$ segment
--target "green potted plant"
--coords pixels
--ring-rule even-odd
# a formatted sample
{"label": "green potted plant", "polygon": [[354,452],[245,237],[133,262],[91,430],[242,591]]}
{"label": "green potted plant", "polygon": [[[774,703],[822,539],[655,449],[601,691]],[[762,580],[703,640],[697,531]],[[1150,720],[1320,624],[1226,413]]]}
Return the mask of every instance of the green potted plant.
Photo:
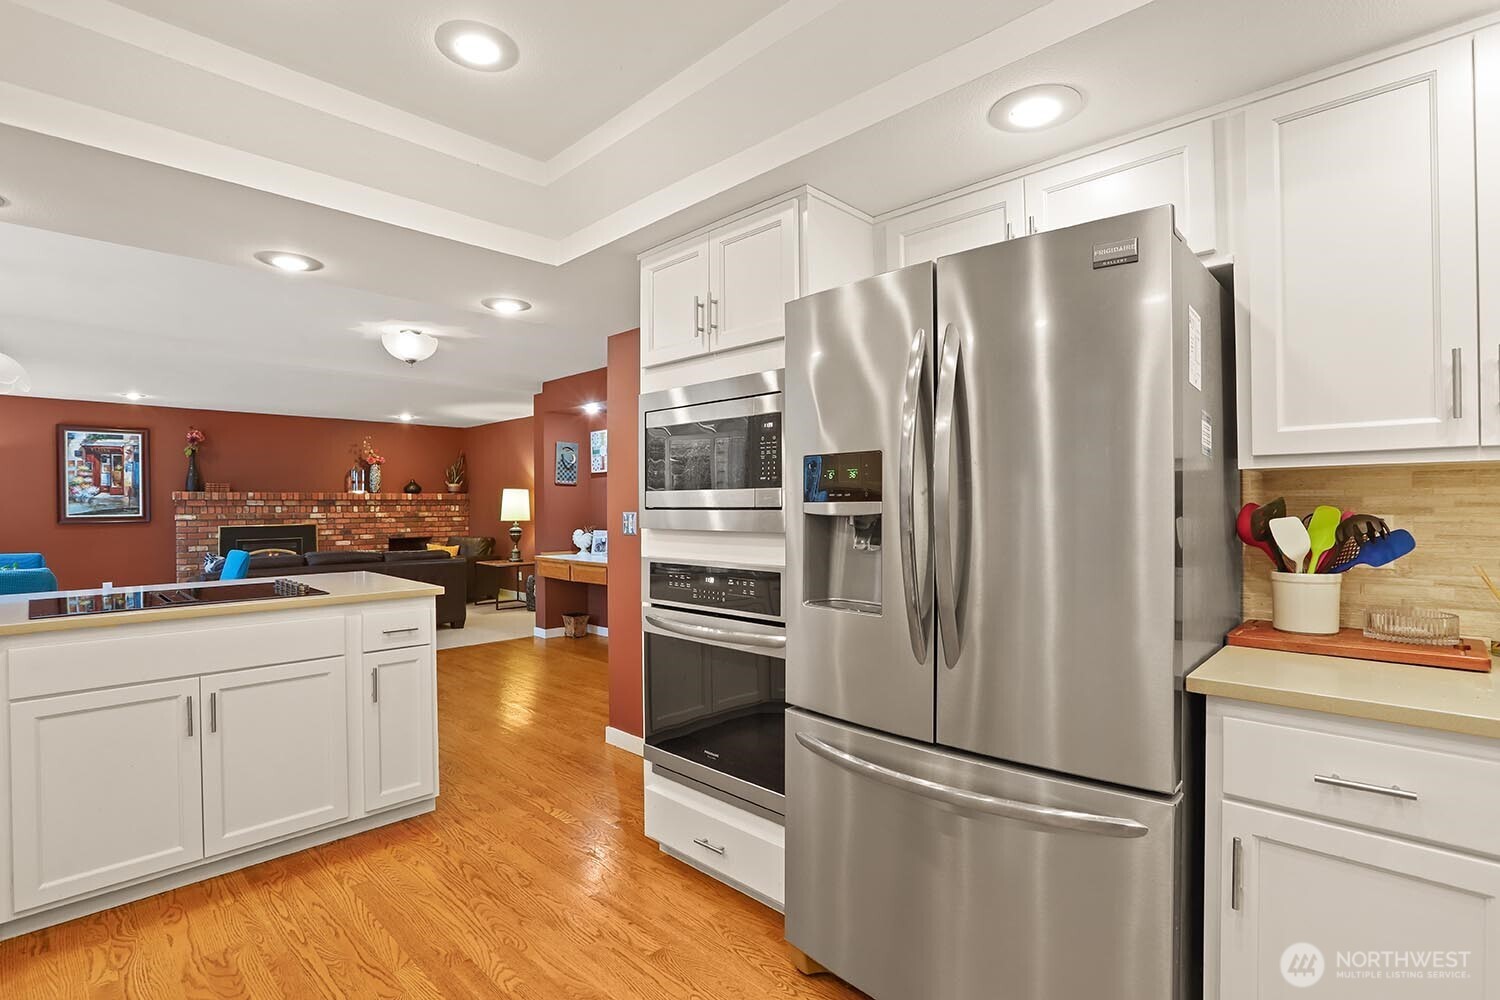
{"label": "green potted plant", "polygon": [[462,492],[466,478],[466,463],[465,454],[461,452],[454,463],[448,466],[445,475],[445,482],[448,492],[453,493]]}

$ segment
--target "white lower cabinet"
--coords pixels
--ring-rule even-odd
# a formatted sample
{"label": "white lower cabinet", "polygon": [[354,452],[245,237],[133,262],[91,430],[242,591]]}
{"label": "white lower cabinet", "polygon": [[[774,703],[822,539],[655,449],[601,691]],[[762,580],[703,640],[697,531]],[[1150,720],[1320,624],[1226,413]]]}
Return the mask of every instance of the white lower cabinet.
{"label": "white lower cabinet", "polygon": [[12,807],[13,907],[19,912],[199,861],[204,855],[200,769],[201,702],[197,677],[44,698],[12,704],[9,709]]}
{"label": "white lower cabinet", "polygon": [[207,715],[203,741],[203,835],[206,855],[211,856],[294,834],[345,818],[349,815],[348,750],[344,658],[336,657],[302,663],[286,664],[202,677],[202,698]]}
{"label": "white lower cabinet", "polygon": [[430,645],[364,656],[364,759],[365,809],[370,812],[436,793],[435,726],[435,658]]}
{"label": "white lower cabinet", "polygon": [[645,836],[659,843],[661,849],[713,876],[781,910],[784,900],[784,826],[766,816],[738,807],[656,772],[650,763],[645,764],[644,811]]}
{"label": "white lower cabinet", "polygon": [[1457,1000],[1491,1000],[1500,993],[1494,978],[1500,967],[1500,864],[1397,838],[1232,802],[1224,804],[1222,840],[1230,846],[1228,879],[1239,883],[1221,923],[1221,1000],[1241,1000],[1312,995],[1331,997],[1439,997]]}

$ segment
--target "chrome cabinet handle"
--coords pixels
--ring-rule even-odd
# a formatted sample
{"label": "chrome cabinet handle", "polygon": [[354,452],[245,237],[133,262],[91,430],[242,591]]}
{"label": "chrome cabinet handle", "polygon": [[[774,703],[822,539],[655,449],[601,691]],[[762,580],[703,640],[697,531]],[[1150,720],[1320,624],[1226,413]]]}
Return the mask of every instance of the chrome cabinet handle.
{"label": "chrome cabinet handle", "polygon": [[1315,774],[1313,778],[1314,782],[1341,788],[1365,792],[1410,801],[1418,801],[1418,794],[1395,786],[1384,786],[1343,778],[1336,774]]}
{"label": "chrome cabinet handle", "polygon": [[210,714],[210,726],[209,733],[217,733],[217,694],[215,692],[210,694],[209,704]]}
{"label": "chrome cabinet handle", "polygon": [[718,311],[719,301],[710,295],[708,302],[708,323],[709,333],[712,335],[718,333]]}
{"label": "chrome cabinet handle", "polygon": [[1243,847],[1241,838],[1235,837],[1232,841],[1230,897],[1230,910],[1238,911],[1242,909],[1243,901]]}
{"label": "chrome cabinet handle", "polygon": [[[925,660],[929,641],[928,614],[932,598],[933,576],[931,519],[926,524],[928,540],[924,565],[919,569],[917,562],[915,498],[916,482],[916,442],[920,429],[932,426],[932,405],[930,383],[929,336],[925,329],[918,329],[913,337],[909,354],[902,406],[899,478],[899,517],[903,574],[910,639],[913,653],[919,661]],[[930,454],[926,474],[931,489]]]}
{"label": "chrome cabinet handle", "polygon": [[694,303],[694,313],[693,324],[695,337],[704,335],[704,305],[700,296],[695,294],[693,301]]}
{"label": "chrome cabinet handle", "polygon": [[651,615],[645,615],[643,620],[667,632],[690,638],[698,638],[777,649],[784,649],[787,638],[783,635],[765,635],[754,633],[748,633],[666,619]]}
{"label": "chrome cabinet handle", "polygon": [[823,759],[857,773],[897,788],[951,805],[1036,825],[1119,838],[1137,838],[1147,835],[1149,828],[1135,820],[1043,806],[973,792],[910,775],[861,758],[836,748],[822,740],[799,731],[795,737],[801,745]]}
{"label": "chrome cabinet handle", "polygon": [[707,838],[695,838],[693,843],[717,855],[722,856],[726,854],[726,847],[719,845],[712,844]]}
{"label": "chrome cabinet handle", "polygon": [[1452,416],[1456,421],[1463,418],[1462,367],[1462,347],[1454,347],[1451,352],[1452,404]]}
{"label": "chrome cabinet handle", "polygon": [[1005,225],[1005,239],[1009,240],[1013,238],[1013,229],[1012,224],[1008,220]]}
{"label": "chrome cabinet handle", "polygon": [[1034,215],[1028,215],[1027,220],[1028,234],[1034,234],[1038,231]]}
{"label": "chrome cabinet handle", "polygon": [[410,633],[419,631],[419,626],[408,627],[383,630],[383,635],[388,636]]}
{"label": "chrome cabinet handle", "polygon": [[193,696],[189,695],[186,699],[187,719],[187,736],[190,738],[195,735],[195,723],[194,700]]}
{"label": "chrome cabinet handle", "polygon": [[371,678],[372,703],[378,703],[379,699],[378,682],[378,668],[372,667],[370,672]]}
{"label": "chrome cabinet handle", "polygon": [[[950,668],[956,665],[962,651],[962,637],[957,609],[959,598],[960,575],[957,570],[952,533],[952,517],[955,494],[952,481],[952,469],[957,433],[955,425],[957,385],[961,364],[962,338],[952,324],[948,324],[944,331],[939,371],[933,440],[935,529],[934,545],[937,567],[937,619],[946,663]],[[960,540],[959,548],[967,547],[967,538]]]}

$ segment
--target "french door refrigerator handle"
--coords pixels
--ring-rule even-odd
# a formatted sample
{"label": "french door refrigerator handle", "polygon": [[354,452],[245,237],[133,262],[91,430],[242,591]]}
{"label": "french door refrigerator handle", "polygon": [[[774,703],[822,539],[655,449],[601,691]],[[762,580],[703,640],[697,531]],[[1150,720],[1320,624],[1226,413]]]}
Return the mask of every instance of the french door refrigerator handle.
{"label": "french door refrigerator handle", "polygon": [[762,635],[676,621],[647,614],[644,618],[645,622],[661,630],[685,637],[778,649],[784,648],[787,642],[784,635]]}
{"label": "french door refrigerator handle", "polygon": [[962,650],[962,638],[957,615],[959,576],[957,572],[951,529],[954,498],[952,478],[953,452],[957,438],[955,424],[957,382],[961,366],[961,337],[951,323],[944,328],[941,361],[938,376],[933,455],[934,467],[935,548],[937,567],[937,620],[943,648],[943,657],[949,668],[956,665]]}
{"label": "french door refrigerator handle", "polygon": [[1147,826],[1130,819],[1048,807],[977,793],[904,773],[850,754],[806,733],[796,732],[796,739],[804,747],[816,755],[836,765],[899,789],[955,806],[1032,824],[1117,838],[1139,838],[1150,832]]}
{"label": "french door refrigerator handle", "polygon": [[916,443],[918,435],[931,420],[931,402],[929,348],[929,334],[924,327],[914,333],[909,354],[902,409],[899,477],[899,516],[904,589],[911,647],[918,661],[925,661],[929,642],[928,611],[932,602],[933,572],[930,525],[929,521],[929,544],[924,565],[917,566],[915,497],[916,483]]}

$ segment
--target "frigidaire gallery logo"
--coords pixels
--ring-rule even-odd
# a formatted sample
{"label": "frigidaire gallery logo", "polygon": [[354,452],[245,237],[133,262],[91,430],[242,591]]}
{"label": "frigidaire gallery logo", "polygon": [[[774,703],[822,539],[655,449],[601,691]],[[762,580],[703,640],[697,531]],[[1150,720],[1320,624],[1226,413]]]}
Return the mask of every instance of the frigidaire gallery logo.
{"label": "frigidaire gallery logo", "polygon": [[1286,948],[1281,957],[1280,966],[1281,973],[1286,982],[1295,987],[1302,988],[1310,987],[1318,983],[1323,977],[1326,967],[1324,955],[1317,946],[1307,943],[1295,943]]}
{"label": "frigidaire gallery logo", "polygon": [[[1441,980],[1467,980],[1472,976],[1468,968],[1471,952],[1466,950],[1348,950],[1335,953],[1331,976],[1343,980],[1420,980],[1429,982]],[[1279,966],[1282,978],[1294,988],[1307,988],[1316,985],[1331,971],[1321,949],[1310,943],[1300,942],[1288,946],[1281,955]]]}

